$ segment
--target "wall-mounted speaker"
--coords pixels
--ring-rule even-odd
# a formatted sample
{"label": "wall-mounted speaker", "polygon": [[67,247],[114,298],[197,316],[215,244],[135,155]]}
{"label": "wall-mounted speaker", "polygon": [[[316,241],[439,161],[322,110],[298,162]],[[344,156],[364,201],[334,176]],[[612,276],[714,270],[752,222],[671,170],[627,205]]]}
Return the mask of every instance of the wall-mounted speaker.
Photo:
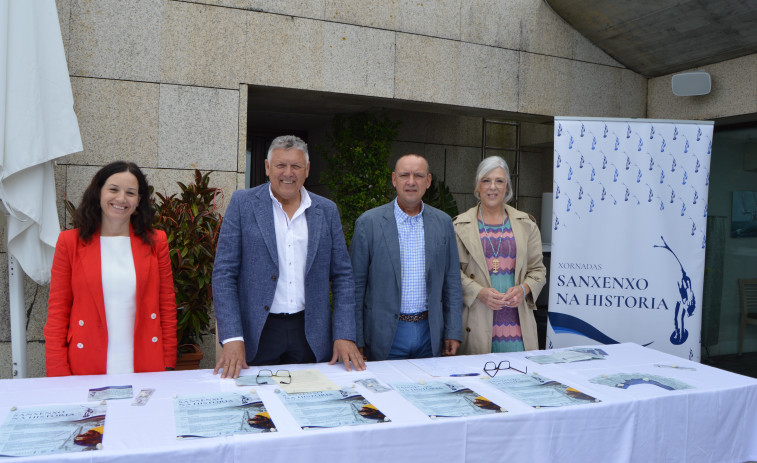
{"label": "wall-mounted speaker", "polygon": [[672,90],[675,96],[696,96],[709,94],[711,90],[711,78],[708,72],[704,71],[695,71],[672,75]]}

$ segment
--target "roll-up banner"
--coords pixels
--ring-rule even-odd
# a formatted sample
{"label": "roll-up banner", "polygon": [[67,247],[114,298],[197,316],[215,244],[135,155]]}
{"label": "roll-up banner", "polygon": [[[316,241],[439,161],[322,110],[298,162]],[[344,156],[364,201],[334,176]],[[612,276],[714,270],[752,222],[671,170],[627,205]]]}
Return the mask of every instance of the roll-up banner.
{"label": "roll-up banner", "polygon": [[555,140],[551,258],[547,339],[547,349],[580,345],[632,342],[695,361],[700,361],[702,295],[706,237],[707,205],[713,126],[710,121],[686,121],[555,117]]}

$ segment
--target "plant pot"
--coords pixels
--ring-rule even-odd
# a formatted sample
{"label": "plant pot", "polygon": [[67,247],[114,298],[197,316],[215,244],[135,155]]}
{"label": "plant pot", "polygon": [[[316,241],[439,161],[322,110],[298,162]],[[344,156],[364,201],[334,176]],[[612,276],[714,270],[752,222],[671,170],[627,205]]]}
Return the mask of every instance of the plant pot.
{"label": "plant pot", "polygon": [[175,370],[190,370],[199,369],[199,364],[203,357],[203,353],[197,344],[185,344],[178,347],[179,352],[177,358],[176,366]]}

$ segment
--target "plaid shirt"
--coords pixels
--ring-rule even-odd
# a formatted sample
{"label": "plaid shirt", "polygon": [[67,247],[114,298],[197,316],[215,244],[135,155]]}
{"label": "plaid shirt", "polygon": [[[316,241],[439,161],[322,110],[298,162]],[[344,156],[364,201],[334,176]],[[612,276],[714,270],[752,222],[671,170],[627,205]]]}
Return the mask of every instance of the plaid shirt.
{"label": "plaid shirt", "polygon": [[419,313],[427,310],[427,291],[425,277],[425,247],[423,213],[423,205],[420,213],[414,216],[409,216],[399,207],[395,198],[394,205],[394,212],[399,236],[401,269],[401,304],[400,311],[404,314],[410,314]]}

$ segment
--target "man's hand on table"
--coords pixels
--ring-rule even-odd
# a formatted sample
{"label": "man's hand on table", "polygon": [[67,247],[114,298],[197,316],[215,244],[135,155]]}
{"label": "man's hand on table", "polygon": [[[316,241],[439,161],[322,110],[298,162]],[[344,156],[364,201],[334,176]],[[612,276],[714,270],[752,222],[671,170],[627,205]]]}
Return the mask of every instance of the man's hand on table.
{"label": "man's hand on table", "polygon": [[241,369],[247,369],[250,367],[246,364],[244,341],[228,341],[223,346],[221,356],[214,369],[213,374],[218,374],[220,368],[223,370],[220,378],[238,378]]}
{"label": "man's hand on table", "polygon": [[352,341],[344,339],[338,339],[334,341],[333,354],[331,361],[328,363],[331,365],[335,364],[341,355],[344,364],[347,371],[352,371],[350,364],[351,363],[355,370],[360,371],[365,370],[366,368],[362,353],[358,349],[355,343]]}
{"label": "man's hand on table", "polygon": [[457,340],[453,339],[444,339],[444,345],[442,355],[445,356],[454,356],[457,352],[461,343]]}

